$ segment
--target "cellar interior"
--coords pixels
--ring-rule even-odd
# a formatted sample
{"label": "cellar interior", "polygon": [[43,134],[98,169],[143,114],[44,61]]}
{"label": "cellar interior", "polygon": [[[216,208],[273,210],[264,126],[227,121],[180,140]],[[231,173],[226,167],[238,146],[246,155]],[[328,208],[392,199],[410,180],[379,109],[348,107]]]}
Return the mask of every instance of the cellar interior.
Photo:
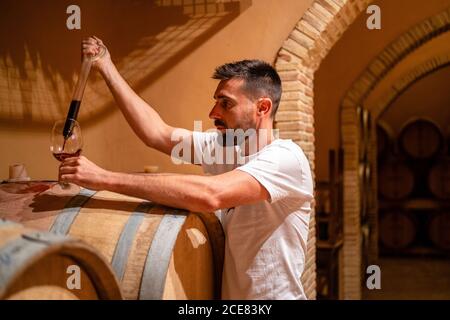
{"label": "cellar interior", "polygon": [[[350,298],[373,299],[450,299],[449,200],[450,192],[449,140],[450,136],[450,94],[448,90],[450,42],[448,27],[439,28],[437,22],[441,17],[437,8],[426,9],[417,2],[409,2],[408,16],[402,16],[403,9],[400,2],[376,1],[385,11],[382,29],[376,33],[365,30],[358,21],[362,16],[346,31],[322,62],[315,78],[315,128],[317,180],[317,237],[318,299]],[[372,265],[379,266],[381,289],[370,288]],[[351,62],[342,63],[347,55],[352,56]],[[427,27],[431,34],[424,37]],[[355,274],[361,277],[355,281]],[[334,130],[335,137],[329,133]]]}
{"label": "cellar interior", "polygon": [[[80,214],[69,234],[87,240],[111,261],[97,261],[105,276],[112,276],[110,263],[114,258],[114,245],[119,243],[128,220],[136,206],[146,206],[135,199],[104,191],[97,194],[66,193],[53,202],[48,192],[50,183],[56,183],[59,164],[49,150],[53,122],[65,118],[80,67],[80,41],[93,34],[103,39],[119,72],[136,92],[170,125],[193,130],[196,122],[202,122],[201,131],[213,128],[209,116],[217,83],[211,76],[215,68],[224,63],[248,58],[265,60],[274,66],[281,78],[283,91],[275,122],[280,138],[290,139],[302,148],[312,169],[315,199],[310,220],[302,282],[307,299],[450,299],[450,90],[450,0],[222,0],[176,0],[130,1],[131,5],[111,0],[77,2],[82,12],[82,27],[79,31],[66,29],[66,2],[5,0],[0,2],[0,148],[0,217],[18,221],[28,228],[47,231],[67,204],[79,206]],[[100,74],[90,73],[78,119],[82,128],[84,144],[82,154],[101,167],[113,171],[142,174],[159,173],[202,174],[201,167],[174,163],[170,157],[146,146],[129,126]],[[168,257],[168,292],[159,292],[156,298],[213,299],[219,297],[224,239],[218,221],[209,222],[191,213],[180,231],[180,239]],[[127,285],[114,284],[113,296],[119,286],[127,289],[124,298],[135,299],[148,296],[143,284],[145,256],[164,209],[158,206],[148,211],[139,228],[132,222],[130,229],[138,234],[130,248],[131,258],[117,268]],[[14,184],[11,174],[16,164],[26,168],[30,184]],[[368,25],[372,5],[379,9],[380,29],[370,29]],[[379,267],[380,288],[368,288],[371,281],[373,266]],[[99,218],[89,225],[89,213],[96,210],[113,219]],[[14,237],[21,239],[22,227],[15,226]],[[156,244],[167,243],[164,238],[155,237]],[[165,208],[177,215],[179,209]],[[66,274],[58,273],[59,281]]]}
{"label": "cellar interior", "polygon": [[450,114],[448,106],[450,102],[446,81],[450,75],[450,67],[445,66],[413,82],[380,116],[377,122],[377,157],[380,257],[381,265],[392,278],[386,285],[387,298],[406,298],[415,299],[427,297],[431,299],[448,299],[450,260],[449,252],[450,246],[449,232],[450,228],[449,202],[450,190],[449,134]]}

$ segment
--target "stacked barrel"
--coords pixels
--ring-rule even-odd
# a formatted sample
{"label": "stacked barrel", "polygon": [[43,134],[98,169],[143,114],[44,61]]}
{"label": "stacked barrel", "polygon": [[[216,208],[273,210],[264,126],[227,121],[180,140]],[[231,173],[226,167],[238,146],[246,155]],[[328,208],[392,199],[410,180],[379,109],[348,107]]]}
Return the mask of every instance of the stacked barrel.
{"label": "stacked barrel", "polygon": [[210,299],[218,299],[220,295],[224,242],[223,232],[220,223],[212,213],[197,213],[167,207],[151,202],[115,193],[103,191],[95,192],[72,185],[71,189],[61,189],[56,183],[40,182],[8,183],[0,185],[0,272],[0,299]]}
{"label": "stacked barrel", "polygon": [[374,224],[374,205],[376,202],[376,196],[373,192],[373,171],[374,165],[373,160],[372,131],[372,122],[369,110],[362,108],[357,108],[357,114],[359,121],[359,135],[360,139],[359,156],[359,165],[358,170],[360,197],[360,211],[361,233],[361,247],[362,255],[361,272],[366,273],[366,268],[370,265],[374,250],[372,245],[375,227]]}
{"label": "stacked barrel", "polygon": [[450,192],[450,163],[448,142],[441,130],[435,123],[426,119],[415,119],[410,121],[402,128],[396,137],[388,126],[377,125],[379,206],[380,210],[379,232],[382,252],[398,254],[447,254],[450,250],[450,212],[449,208]]}

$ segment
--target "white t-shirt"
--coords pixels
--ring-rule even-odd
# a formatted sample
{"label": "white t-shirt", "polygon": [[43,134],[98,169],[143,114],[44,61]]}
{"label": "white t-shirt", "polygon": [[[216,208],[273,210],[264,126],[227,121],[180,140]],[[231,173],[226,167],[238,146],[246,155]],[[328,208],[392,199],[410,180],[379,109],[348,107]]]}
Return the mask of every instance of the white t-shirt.
{"label": "white t-shirt", "polygon": [[[201,162],[204,172],[214,175],[235,169],[243,171],[254,177],[270,193],[270,200],[250,205],[244,205],[233,208],[223,209],[216,212],[224,228],[226,242],[222,288],[222,299],[306,299],[300,278],[304,268],[311,207],[310,203],[313,198],[313,185],[309,163],[300,147],[290,140],[276,139],[256,153],[241,158],[245,164],[226,164],[214,163],[210,160]],[[218,132],[194,132],[193,139],[196,161],[217,153],[217,148],[241,154],[240,146],[222,147],[217,144]]]}

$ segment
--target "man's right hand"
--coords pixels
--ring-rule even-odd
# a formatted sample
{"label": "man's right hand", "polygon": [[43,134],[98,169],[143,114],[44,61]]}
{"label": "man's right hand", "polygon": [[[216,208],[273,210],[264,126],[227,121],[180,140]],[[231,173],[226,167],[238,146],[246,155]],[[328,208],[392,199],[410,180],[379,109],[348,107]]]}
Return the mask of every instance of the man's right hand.
{"label": "man's right hand", "polygon": [[105,52],[100,58],[95,60],[92,64],[92,67],[96,69],[101,72],[105,70],[109,64],[112,64],[111,58],[110,54],[108,50],[101,40],[95,36],[87,38],[82,41],[82,56],[94,56],[100,54],[103,49]]}

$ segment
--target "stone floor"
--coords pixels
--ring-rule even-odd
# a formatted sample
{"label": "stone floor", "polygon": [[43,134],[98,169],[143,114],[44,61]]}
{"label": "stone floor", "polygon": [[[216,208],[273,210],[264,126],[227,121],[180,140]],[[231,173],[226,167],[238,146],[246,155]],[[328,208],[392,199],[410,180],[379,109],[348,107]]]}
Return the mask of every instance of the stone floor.
{"label": "stone floor", "polygon": [[381,290],[363,290],[363,299],[372,300],[412,299],[425,300],[431,299],[444,300],[450,299],[450,259],[426,258],[390,258],[384,257],[379,259],[379,264],[381,271]]}

